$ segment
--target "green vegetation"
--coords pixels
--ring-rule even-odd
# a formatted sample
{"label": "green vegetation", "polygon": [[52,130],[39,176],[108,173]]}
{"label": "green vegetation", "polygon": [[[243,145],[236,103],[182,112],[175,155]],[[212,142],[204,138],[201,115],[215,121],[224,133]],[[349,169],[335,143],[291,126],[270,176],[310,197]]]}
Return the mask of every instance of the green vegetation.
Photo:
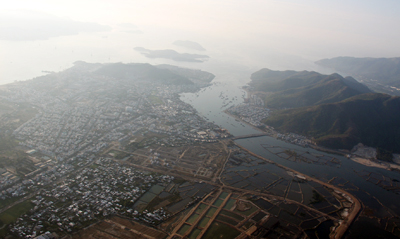
{"label": "green vegetation", "polygon": [[239,221],[241,221],[245,218],[237,214],[230,211],[222,210],[220,213],[220,214],[228,216],[233,218]]}
{"label": "green vegetation", "polygon": [[196,239],[197,237],[201,232],[201,230],[196,228],[190,233],[189,238],[190,239]]}
{"label": "green vegetation", "polygon": [[203,217],[199,222],[198,226],[201,228],[204,228],[207,224],[209,222],[210,218],[206,217]]}
{"label": "green vegetation", "polygon": [[338,74],[327,75],[323,75],[316,72],[312,72],[304,71],[300,72],[292,71],[272,71],[267,69],[263,69],[252,74],[252,80],[249,84],[250,86],[258,91],[271,92],[265,99],[265,105],[270,108],[294,108],[335,102],[340,101],[359,94],[372,92],[367,87],[359,83],[351,77],[344,78]]}
{"label": "green vegetation", "polygon": [[191,225],[185,224],[178,230],[177,234],[181,235],[185,234],[190,227],[190,226]]}
{"label": "green vegetation", "polygon": [[128,154],[128,153],[116,150],[112,150],[108,153],[111,155],[116,159],[123,159],[129,156],[131,154]]}
{"label": "green vegetation", "polygon": [[237,225],[238,223],[237,221],[232,219],[232,218],[219,214],[215,219],[222,222],[229,224],[233,226]]}
{"label": "green vegetation", "polygon": [[219,198],[224,200],[224,199],[230,194],[226,192],[222,192],[219,197]]}
{"label": "green vegetation", "polygon": [[125,146],[125,150],[129,151],[133,151],[132,152],[143,147],[140,146],[140,142],[133,142]]}
{"label": "green vegetation", "polygon": [[225,204],[223,208],[226,209],[230,210],[235,205],[236,201],[236,200],[231,198],[229,199],[228,200],[226,204]]}
{"label": "green vegetation", "polygon": [[201,203],[197,208],[195,212],[196,213],[201,214],[203,212],[206,207],[207,209],[207,205],[202,203]]}
{"label": "green vegetation", "polygon": [[212,207],[207,211],[206,216],[208,217],[212,217],[217,210],[217,208]]}
{"label": "green vegetation", "polygon": [[370,93],[356,96],[337,103],[326,104],[310,107],[277,111],[264,121],[265,124],[275,127],[278,131],[285,132],[291,132],[312,137],[317,144],[322,146],[339,149],[350,149],[360,142],[367,146],[379,148],[396,153],[400,152],[400,120],[400,97],[392,97],[386,94]]}
{"label": "green vegetation", "polygon": [[0,214],[0,220],[3,224],[7,225],[13,222],[20,216],[23,214],[27,213],[31,209],[35,206],[34,205],[31,201],[27,200],[12,207]]}
{"label": "green vegetation", "polygon": [[152,104],[157,105],[162,105],[163,103],[163,102],[158,96],[154,95],[150,95],[149,97],[148,95],[148,99]]}
{"label": "green vegetation", "polygon": [[223,202],[223,200],[221,199],[217,199],[213,204],[214,206],[219,207]]}
{"label": "green vegetation", "polygon": [[99,165],[97,164],[94,164],[90,165],[91,170],[92,169],[95,169],[99,167]]}
{"label": "green vegetation", "polygon": [[199,214],[193,214],[185,221],[190,224],[194,223],[199,216]]}
{"label": "green vegetation", "polygon": [[205,233],[203,238],[212,239],[229,239],[237,237],[239,234],[240,236],[240,232],[235,229],[235,228],[222,223],[217,222],[213,222]]}

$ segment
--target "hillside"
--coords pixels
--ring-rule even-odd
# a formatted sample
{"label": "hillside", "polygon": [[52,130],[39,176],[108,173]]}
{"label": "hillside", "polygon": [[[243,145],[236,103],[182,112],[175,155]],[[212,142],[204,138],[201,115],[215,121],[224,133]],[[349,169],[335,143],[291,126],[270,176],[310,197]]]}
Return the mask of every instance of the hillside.
{"label": "hillside", "polygon": [[309,107],[276,111],[268,118],[263,122],[282,132],[292,132],[311,137],[313,137],[318,145],[339,149],[350,149],[355,145],[360,142],[366,145],[383,149],[396,153],[400,153],[400,97],[396,97],[377,93],[369,93],[355,96],[337,103],[326,104]]}
{"label": "hillside", "polygon": [[161,58],[168,59],[176,61],[193,62],[199,62],[199,63],[203,62],[209,58],[209,56],[205,55],[186,53],[180,53],[176,51],[171,49],[157,50],[152,50],[141,47],[135,47],[134,49],[139,52],[143,55],[149,58]]}
{"label": "hillside", "polygon": [[374,90],[382,91],[391,94],[400,94],[400,91],[390,87],[390,86],[400,88],[400,57],[394,58],[366,58],[344,57],[338,57],[330,59],[323,59],[316,62],[316,64],[334,69],[336,71],[344,73],[352,76],[359,80],[364,82]]}
{"label": "hillside", "polygon": [[359,94],[370,93],[369,88],[359,83],[354,79],[350,77],[344,78],[338,74],[325,75],[315,72],[303,71],[299,72],[293,71],[273,71],[265,68],[252,74],[251,78],[252,80],[249,84],[252,90],[261,91],[267,93],[264,99],[266,107],[273,108],[293,108],[316,105],[320,104],[337,102]]}
{"label": "hillside", "polygon": [[171,65],[163,64],[161,65],[156,65],[156,67],[162,69],[166,69],[176,74],[180,75],[189,79],[192,81],[196,81],[206,83],[210,83],[215,77],[215,75],[211,73],[205,71],[179,67]]}
{"label": "hillside", "polygon": [[112,64],[106,64],[99,68],[94,73],[99,75],[103,75],[119,79],[130,80],[149,80],[165,84],[171,84],[175,85],[184,84],[194,84],[188,78],[181,75],[175,73],[167,69],[162,69],[149,64],[135,64],[133,63],[129,64],[117,63]]}

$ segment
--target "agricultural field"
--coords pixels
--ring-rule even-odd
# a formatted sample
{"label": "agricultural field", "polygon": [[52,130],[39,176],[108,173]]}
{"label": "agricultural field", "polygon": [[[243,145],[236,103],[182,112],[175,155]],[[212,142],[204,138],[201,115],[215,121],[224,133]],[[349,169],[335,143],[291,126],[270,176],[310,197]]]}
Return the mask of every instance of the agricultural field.
{"label": "agricultural field", "polygon": [[0,236],[4,236],[6,232],[5,230],[4,230],[7,225],[13,222],[19,217],[23,214],[27,213],[28,211],[34,207],[34,205],[31,201],[27,200],[12,207],[6,210],[0,214]]}
{"label": "agricultural field", "polygon": [[[174,147],[158,147],[140,148],[130,153],[130,157],[125,161],[136,165],[169,171],[175,173],[209,180],[216,176],[219,172],[228,156],[229,152],[223,143],[212,143],[206,144],[188,146]],[[115,150],[111,150],[110,153],[117,151]],[[138,143],[139,146],[142,143]]]}

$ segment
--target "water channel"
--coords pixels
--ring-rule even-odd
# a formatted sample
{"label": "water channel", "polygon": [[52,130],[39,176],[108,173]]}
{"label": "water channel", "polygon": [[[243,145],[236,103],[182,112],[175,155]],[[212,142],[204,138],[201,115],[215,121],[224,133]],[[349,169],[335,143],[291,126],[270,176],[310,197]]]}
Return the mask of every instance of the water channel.
{"label": "water channel", "polygon": [[[314,177],[326,182],[332,179],[331,183],[344,189],[355,196],[361,201],[365,208],[364,212],[357,222],[350,228],[350,237],[353,238],[366,235],[370,238],[375,234],[391,237],[393,235],[386,235],[382,228],[385,228],[388,221],[393,220],[397,221],[400,214],[400,195],[393,191],[389,191],[383,188],[381,183],[379,186],[372,178],[382,179],[383,176],[395,183],[400,181],[400,173],[378,168],[365,166],[339,155],[334,155],[299,146],[282,141],[268,136],[263,137],[236,140],[236,143],[261,156],[303,173]],[[226,129],[235,136],[251,134],[260,132],[250,126],[222,112],[233,105],[241,104],[246,96],[246,92],[241,87],[248,83],[251,72],[241,71],[232,72],[223,72],[217,75],[212,85],[196,93],[186,93],[181,95],[181,99],[190,104],[197,110],[200,115]],[[338,159],[340,163],[334,166],[290,161],[280,157],[265,149],[264,144],[281,147],[287,149],[326,155],[334,157]],[[370,177],[369,181],[365,180]],[[368,210],[368,214],[364,213]]]}

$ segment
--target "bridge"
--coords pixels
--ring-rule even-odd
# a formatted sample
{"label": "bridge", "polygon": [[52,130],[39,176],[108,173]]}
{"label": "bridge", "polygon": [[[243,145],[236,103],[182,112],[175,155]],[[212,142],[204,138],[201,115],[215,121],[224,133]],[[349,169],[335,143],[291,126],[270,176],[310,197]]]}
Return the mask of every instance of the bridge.
{"label": "bridge", "polygon": [[260,137],[264,136],[268,136],[270,134],[264,133],[257,133],[259,134],[254,134],[244,135],[232,137],[232,140],[242,139],[249,138]]}

